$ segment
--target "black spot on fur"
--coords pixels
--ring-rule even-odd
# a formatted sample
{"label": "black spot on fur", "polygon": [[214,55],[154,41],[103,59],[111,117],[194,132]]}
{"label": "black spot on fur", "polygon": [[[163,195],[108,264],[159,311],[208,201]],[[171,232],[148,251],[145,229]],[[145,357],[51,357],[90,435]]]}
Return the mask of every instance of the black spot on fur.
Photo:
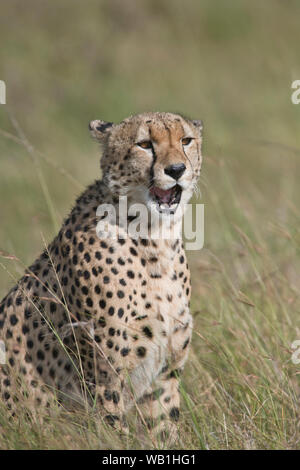
{"label": "black spot on fur", "polygon": [[179,417],[180,413],[178,408],[177,407],[173,407],[170,411],[169,415],[171,419],[177,422],[179,419]]}
{"label": "black spot on fur", "polygon": [[130,251],[132,255],[137,256],[138,254],[136,250],[134,249],[136,248],[130,247]]}
{"label": "black spot on fur", "polygon": [[114,311],[115,311],[114,307],[111,306],[108,311],[108,313],[110,316],[114,315]]}
{"label": "black spot on fur", "polygon": [[121,355],[124,357],[128,355],[130,351],[130,349],[128,348],[122,348],[121,351]]}
{"label": "black spot on fur", "polygon": [[119,308],[118,311],[118,317],[121,318],[123,317],[124,313],[124,309],[123,308]]}
{"label": "black spot on fur", "polygon": [[137,348],[136,351],[138,357],[145,357],[146,353],[146,348],[142,346],[141,346]]}
{"label": "black spot on fur", "polygon": [[143,333],[149,338],[152,338],[153,336],[152,330],[151,330],[149,326],[145,326],[143,329]]}
{"label": "black spot on fur", "polygon": [[106,325],[106,321],[104,317],[103,316],[99,318],[98,323],[101,327],[105,327]]}
{"label": "black spot on fur", "polygon": [[15,316],[14,314],[10,316],[10,322],[12,326],[15,326],[18,322],[18,317],[17,319],[16,314]]}

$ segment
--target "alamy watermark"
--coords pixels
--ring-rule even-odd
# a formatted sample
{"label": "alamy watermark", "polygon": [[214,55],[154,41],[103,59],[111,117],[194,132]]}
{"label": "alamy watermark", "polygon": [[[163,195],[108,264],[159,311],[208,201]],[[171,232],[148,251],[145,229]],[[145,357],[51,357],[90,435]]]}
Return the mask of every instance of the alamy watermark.
{"label": "alamy watermark", "polygon": [[4,81],[0,80],[0,104],[6,104],[6,85]]}
{"label": "alamy watermark", "polygon": [[100,219],[97,225],[96,230],[97,235],[100,239],[107,238],[125,238],[129,237],[134,239],[145,238],[170,240],[183,237],[185,240],[185,249],[192,251],[202,249],[204,244],[204,204],[186,204],[183,209],[180,205],[174,210],[165,211],[161,214],[154,206],[151,211],[145,204],[137,203],[128,205],[127,196],[120,196],[118,206],[111,204],[102,204],[98,206],[96,214]]}
{"label": "alamy watermark", "polygon": [[296,80],[292,82],[291,87],[291,88],[296,90],[291,94],[291,100],[293,104],[299,104],[300,102],[300,80]]}
{"label": "alamy watermark", "polygon": [[297,365],[300,364],[300,340],[295,340],[291,345],[291,347],[294,351],[291,358],[293,364]]}
{"label": "alamy watermark", "polygon": [[4,341],[0,340],[0,365],[6,364],[6,350]]}

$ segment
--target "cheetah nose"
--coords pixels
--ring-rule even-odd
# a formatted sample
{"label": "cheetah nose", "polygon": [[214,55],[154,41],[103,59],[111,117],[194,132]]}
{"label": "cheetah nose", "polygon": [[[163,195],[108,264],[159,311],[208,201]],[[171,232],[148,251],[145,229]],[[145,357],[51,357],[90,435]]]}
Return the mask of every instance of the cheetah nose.
{"label": "cheetah nose", "polygon": [[164,169],[165,174],[169,175],[170,176],[176,180],[178,180],[182,175],[186,169],[186,167],[184,163],[180,163],[178,164],[174,164],[169,166]]}

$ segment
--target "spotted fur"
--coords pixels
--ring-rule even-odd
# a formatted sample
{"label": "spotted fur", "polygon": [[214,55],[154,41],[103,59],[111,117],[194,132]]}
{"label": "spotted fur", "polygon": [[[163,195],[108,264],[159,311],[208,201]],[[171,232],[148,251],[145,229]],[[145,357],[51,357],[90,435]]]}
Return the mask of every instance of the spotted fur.
{"label": "spotted fur", "polygon": [[[96,214],[97,207],[104,202],[117,205],[119,195],[127,195],[130,203],[141,202],[151,209],[155,203],[150,197],[149,188],[154,185],[165,190],[173,185],[175,181],[163,170],[173,164],[184,164],[186,169],[178,181],[182,188],[181,205],[187,203],[193,193],[201,168],[201,122],[188,120],[179,115],[167,113],[146,113],[128,118],[119,124],[91,121],[90,128],[92,135],[102,144],[103,152],[101,163],[103,178],[90,185],[79,198],[55,239],[33,264],[0,304],[0,339],[4,340],[7,353],[7,364],[0,366],[0,390],[2,398],[13,415],[15,403],[22,398],[35,413],[39,406],[50,407],[53,399],[73,407],[84,402],[97,403],[98,412],[112,425],[125,427],[124,416],[135,403],[155,436],[165,437],[170,434],[175,439],[179,416],[179,400],[178,381],[188,354],[192,330],[192,319],[189,309],[191,291],[189,271],[181,237],[166,240],[154,238],[122,238],[125,229],[120,225],[118,238],[98,239],[95,228],[99,220]],[[171,216],[173,225],[182,223],[176,211],[174,215],[158,215],[159,224]],[[151,151],[141,148],[138,143],[145,140],[151,142]],[[193,138],[187,148],[182,147],[182,139],[187,136]]]}

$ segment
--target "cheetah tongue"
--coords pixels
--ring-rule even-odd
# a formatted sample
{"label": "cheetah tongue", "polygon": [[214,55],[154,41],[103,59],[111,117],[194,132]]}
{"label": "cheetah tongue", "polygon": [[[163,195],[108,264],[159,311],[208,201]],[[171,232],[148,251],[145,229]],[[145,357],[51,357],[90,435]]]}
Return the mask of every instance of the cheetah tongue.
{"label": "cheetah tongue", "polygon": [[154,186],[150,189],[150,193],[155,196],[159,203],[162,204],[170,204],[174,196],[175,192],[175,187],[171,188],[167,190],[164,190]]}

